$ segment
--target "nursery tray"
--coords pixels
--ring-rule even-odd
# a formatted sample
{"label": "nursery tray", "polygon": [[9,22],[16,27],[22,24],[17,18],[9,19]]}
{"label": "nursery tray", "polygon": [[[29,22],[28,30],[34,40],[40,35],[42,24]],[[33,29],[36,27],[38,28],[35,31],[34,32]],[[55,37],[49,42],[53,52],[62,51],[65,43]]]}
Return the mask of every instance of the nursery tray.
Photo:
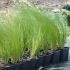
{"label": "nursery tray", "polygon": [[55,64],[60,63],[66,61],[68,61],[69,48],[67,47],[64,48],[60,50],[55,51],[44,56],[42,56],[37,59],[32,59],[28,61],[23,62],[12,65],[11,66],[0,69],[1,70],[33,70],[37,69],[42,66],[42,67],[47,66],[51,64]]}

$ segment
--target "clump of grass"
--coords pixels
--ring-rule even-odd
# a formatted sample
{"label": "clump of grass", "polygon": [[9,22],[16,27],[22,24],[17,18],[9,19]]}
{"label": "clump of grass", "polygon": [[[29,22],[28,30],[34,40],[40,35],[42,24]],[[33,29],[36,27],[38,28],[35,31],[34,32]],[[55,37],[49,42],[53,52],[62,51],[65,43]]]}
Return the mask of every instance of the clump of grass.
{"label": "clump of grass", "polygon": [[[24,48],[24,42],[23,44],[24,40],[23,38],[24,38],[22,27],[23,26],[19,23],[21,23],[20,19],[21,19],[19,15],[18,16],[19,13],[15,10],[10,10],[12,11],[9,10],[5,15],[0,18],[0,30],[1,28],[0,37],[1,35],[0,40],[0,54],[4,63],[7,63],[9,58],[13,59],[12,60],[12,62],[17,62],[17,60],[21,60],[20,59],[23,55],[23,54],[24,50],[23,52]],[[18,18],[16,17],[19,16]]]}
{"label": "clump of grass", "polygon": [[[54,29],[55,30],[50,29],[52,30],[52,34],[53,41],[51,41],[57,44],[53,47],[55,48],[59,47],[63,48],[61,47],[64,47],[65,39],[66,41],[67,31],[67,21],[66,16],[61,13],[62,12],[58,13],[54,13],[52,12],[47,14],[48,18],[50,18],[51,20],[50,19],[52,26],[50,27]],[[56,35],[53,36],[54,33]],[[50,17],[51,15],[51,18]],[[51,32],[51,31],[50,30],[50,32]],[[56,47],[56,46],[57,46],[58,47]]]}
{"label": "clump of grass", "polygon": [[[41,49],[43,49],[43,52],[44,50],[46,54],[47,53],[49,49],[54,50],[55,50],[59,47],[63,48],[64,47],[64,43],[66,38],[66,25],[67,27],[66,22],[64,16],[61,14],[57,14],[50,12],[49,14],[47,11],[47,14],[43,14],[45,13],[39,10],[33,6],[27,5],[29,4],[23,3],[25,4],[16,4],[15,8],[11,9],[10,8],[6,14],[2,16],[0,14],[1,19],[0,17],[0,55],[4,63],[7,63],[10,57],[13,63],[17,62],[17,61],[22,59],[24,54],[25,50],[28,49],[30,58],[31,59],[39,55]],[[51,19],[50,17],[51,15]]]}

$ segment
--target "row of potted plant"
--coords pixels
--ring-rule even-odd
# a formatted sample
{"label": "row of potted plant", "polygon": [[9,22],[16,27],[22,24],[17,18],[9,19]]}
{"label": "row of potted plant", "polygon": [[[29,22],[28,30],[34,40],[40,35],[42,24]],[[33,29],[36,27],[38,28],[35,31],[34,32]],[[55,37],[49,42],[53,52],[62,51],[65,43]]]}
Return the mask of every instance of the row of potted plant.
{"label": "row of potted plant", "polygon": [[42,67],[47,66],[51,64],[63,62],[68,60],[68,51],[69,49],[67,47],[61,50],[57,51],[56,51],[52,53],[50,53],[46,55],[36,58],[38,59],[33,59],[23,62],[11,65],[10,67],[6,67],[1,70],[33,70],[37,69],[38,70],[38,68],[42,66]]}
{"label": "row of potted plant", "polygon": [[41,66],[45,66],[51,63],[58,63],[62,61],[67,61],[68,59],[68,52],[69,48],[64,48],[64,46],[67,34],[67,21],[65,15],[63,15],[60,13],[47,12],[47,14],[44,14],[44,12],[39,10],[30,4],[22,3],[24,4],[18,3],[20,4],[16,4],[15,7],[11,7],[11,8],[6,10],[4,13],[0,13],[0,18],[1,16],[0,21],[0,54],[1,62],[3,65],[2,70],[32,70],[37,69]]}

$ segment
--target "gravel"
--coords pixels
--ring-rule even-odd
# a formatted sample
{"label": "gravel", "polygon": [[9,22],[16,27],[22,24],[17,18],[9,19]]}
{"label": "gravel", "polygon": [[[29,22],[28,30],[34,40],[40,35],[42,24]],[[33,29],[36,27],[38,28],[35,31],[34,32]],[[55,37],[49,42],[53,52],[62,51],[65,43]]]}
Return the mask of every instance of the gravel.
{"label": "gravel", "polygon": [[35,5],[37,7],[42,10],[48,10],[49,9],[50,10],[62,8],[62,6],[65,4],[65,0],[28,0]]}

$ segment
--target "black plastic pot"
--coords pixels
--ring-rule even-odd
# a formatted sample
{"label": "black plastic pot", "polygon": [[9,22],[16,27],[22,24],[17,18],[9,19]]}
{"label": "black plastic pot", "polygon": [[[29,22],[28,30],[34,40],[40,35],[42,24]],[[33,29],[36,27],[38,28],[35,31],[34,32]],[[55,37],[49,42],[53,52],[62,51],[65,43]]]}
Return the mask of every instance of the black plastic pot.
{"label": "black plastic pot", "polygon": [[46,66],[50,64],[51,62],[52,54],[54,53],[48,53],[48,55],[45,55],[44,58],[44,66]]}
{"label": "black plastic pot", "polygon": [[20,70],[34,70],[36,65],[37,61],[36,59],[32,59],[32,60],[21,63],[20,68]]}
{"label": "black plastic pot", "polygon": [[22,62],[20,65],[20,70],[29,70],[28,65],[29,62],[27,60],[26,62]]}
{"label": "black plastic pot", "polygon": [[42,66],[43,66],[44,62],[43,64],[44,60],[44,56],[40,56],[37,60],[36,58],[37,62],[35,68],[36,69],[37,69]]}
{"label": "black plastic pot", "polygon": [[63,47],[65,48],[61,49],[60,54],[60,60],[61,62],[68,61],[69,49],[68,47]]}
{"label": "black plastic pot", "polygon": [[33,59],[29,61],[29,67],[28,65],[29,70],[34,70],[36,65],[37,61],[36,59]]}
{"label": "black plastic pot", "polygon": [[67,15],[67,18],[68,26],[70,26],[70,15]]}
{"label": "black plastic pot", "polygon": [[60,61],[60,50],[57,50],[53,52],[51,63],[54,64],[61,62]]}
{"label": "black plastic pot", "polygon": [[[70,11],[70,5],[66,4],[68,5],[66,5],[62,8],[68,11]],[[70,26],[70,15],[67,15],[68,26]]]}
{"label": "black plastic pot", "polygon": [[14,64],[16,65],[12,65],[12,66],[1,69],[2,70],[20,70],[19,67],[20,69],[20,64]]}
{"label": "black plastic pot", "polygon": [[70,5],[66,4],[68,5],[66,5],[62,8],[65,9],[69,11],[70,11]]}

